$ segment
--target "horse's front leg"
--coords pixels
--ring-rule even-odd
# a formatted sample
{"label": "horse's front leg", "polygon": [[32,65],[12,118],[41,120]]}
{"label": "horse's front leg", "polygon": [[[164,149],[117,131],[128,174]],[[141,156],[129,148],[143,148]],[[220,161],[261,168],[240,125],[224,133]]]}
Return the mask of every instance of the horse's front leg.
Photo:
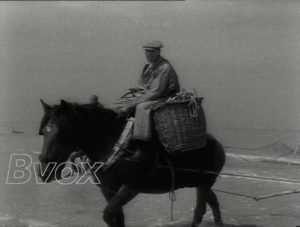
{"label": "horse's front leg", "polygon": [[197,193],[197,199],[196,206],[194,210],[194,214],[193,221],[191,227],[198,227],[202,221],[203,216],[206,212],[206,207],[207,197],[209,192],[209,188],[205,186],[201,186],[196,189]]}
{"label": "horse's front leg", "polygon": [[[122,209],[122,207],[128,203],[131,200],[138,194],[138,191],[133,189],[127,185],[122,185],[119,190],[110,197],[110,195],[106,192],[102,193],[108,195],[109,200],[108,203],[103,212],[103,219],[109,227],[125,227],[124,219],[124,215]],[[102,187],[102,192],[105,191]]]}

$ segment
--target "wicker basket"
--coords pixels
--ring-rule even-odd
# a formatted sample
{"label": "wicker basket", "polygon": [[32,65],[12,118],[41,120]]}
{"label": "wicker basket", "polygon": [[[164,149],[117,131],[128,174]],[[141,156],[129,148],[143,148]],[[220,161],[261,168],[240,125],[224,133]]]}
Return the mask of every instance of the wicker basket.
{"label": "wicker basket", "polygon": [[155,127],[160,141],[164,146],[169,153],[174,154],[183,152],[195,149],[203,148],[206,144],[206,122],[204,112],[201,105],[202,98],[197,98],[197,106],[192,107],[190,100],[186,101],[181,101],[167,102],[155,109],[153,112]]}

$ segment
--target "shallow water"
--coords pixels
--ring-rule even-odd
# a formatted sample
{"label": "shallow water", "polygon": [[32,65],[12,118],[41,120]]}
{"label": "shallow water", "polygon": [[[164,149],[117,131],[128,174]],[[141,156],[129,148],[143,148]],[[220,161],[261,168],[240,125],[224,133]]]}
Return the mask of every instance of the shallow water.
{"label": "shallow water", "polygon": [[[45,185],[37,184],[33,173],[30,181],[24,184],[6,184],[11,154],[27,154],[36,162],[42,144],[42,138],[35,135],[26,134],[1,133],[0,138],[0,226],[86,226],[91,227],[96,226],[105,227],[101,213],[106,203],[98,188],[90,183],[82,185],[62,185],[57,182],[53,182]],[[260,147],[267,144],[271,144],[278,141],[279,132],[251,131],[244,131],[237,133],[233,130],[226,133],[221,130],[214,133],[228,148],[227,164],[222,172],[247,175],[299,180],[300,165],[291,165],[287,163],[265,162],[239,156],[238,154],[269,157],[276,157],[280,156],[291,157],[291,150],[277,143],[267,148],[259,150],[236,149],[231,147]],[[299,193],[256,202],[253,199],[217,192],[220,202],[226,227],[288,227],[300,225],[300,200]],[[191,222],[195,200],[195,189],[181,189],[176,192],[176,201],[174,205],[174,221],[170,222],[170,202],[168,194],[158,195],[149,195],[141,194],[125,206],[126,222],[129,227],[187,227]],[[261,196],[300,188],[299,184],[282,183],[224,176],[220,176],[218,181],[214,188],[225,191],[253,196]],[[297,142],[298,134],[290,132],[285,134],[283,142],[292,148]],[[209,227],[213,226],[211,213],[209,208],[202,226]],[[297,154],[292,158],[297,159],[299,154]]]}

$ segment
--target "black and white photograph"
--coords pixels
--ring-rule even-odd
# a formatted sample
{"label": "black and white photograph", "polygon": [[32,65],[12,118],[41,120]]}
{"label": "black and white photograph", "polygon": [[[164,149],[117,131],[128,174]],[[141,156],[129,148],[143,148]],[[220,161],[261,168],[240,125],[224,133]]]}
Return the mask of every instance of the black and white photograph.
{"label": "black and white photograph", "polygon": [[131,0],[55,1],[0,1],[0,227],[300,227],[300,0]]}

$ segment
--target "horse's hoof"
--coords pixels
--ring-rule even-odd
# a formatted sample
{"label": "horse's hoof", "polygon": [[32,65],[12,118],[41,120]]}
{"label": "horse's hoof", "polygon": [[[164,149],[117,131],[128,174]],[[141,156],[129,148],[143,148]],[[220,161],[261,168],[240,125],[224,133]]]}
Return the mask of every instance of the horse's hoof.
{"label": "horse's hoof", "polygon": [[215,227],[224,227],[224,224],[222,223],[218,223],[220,224],[215,224]]}
{"label": "horse's hoof", "polygon": [[191,226],[192,227],[200,227],[200,223],[195,224],[194,222]]}

